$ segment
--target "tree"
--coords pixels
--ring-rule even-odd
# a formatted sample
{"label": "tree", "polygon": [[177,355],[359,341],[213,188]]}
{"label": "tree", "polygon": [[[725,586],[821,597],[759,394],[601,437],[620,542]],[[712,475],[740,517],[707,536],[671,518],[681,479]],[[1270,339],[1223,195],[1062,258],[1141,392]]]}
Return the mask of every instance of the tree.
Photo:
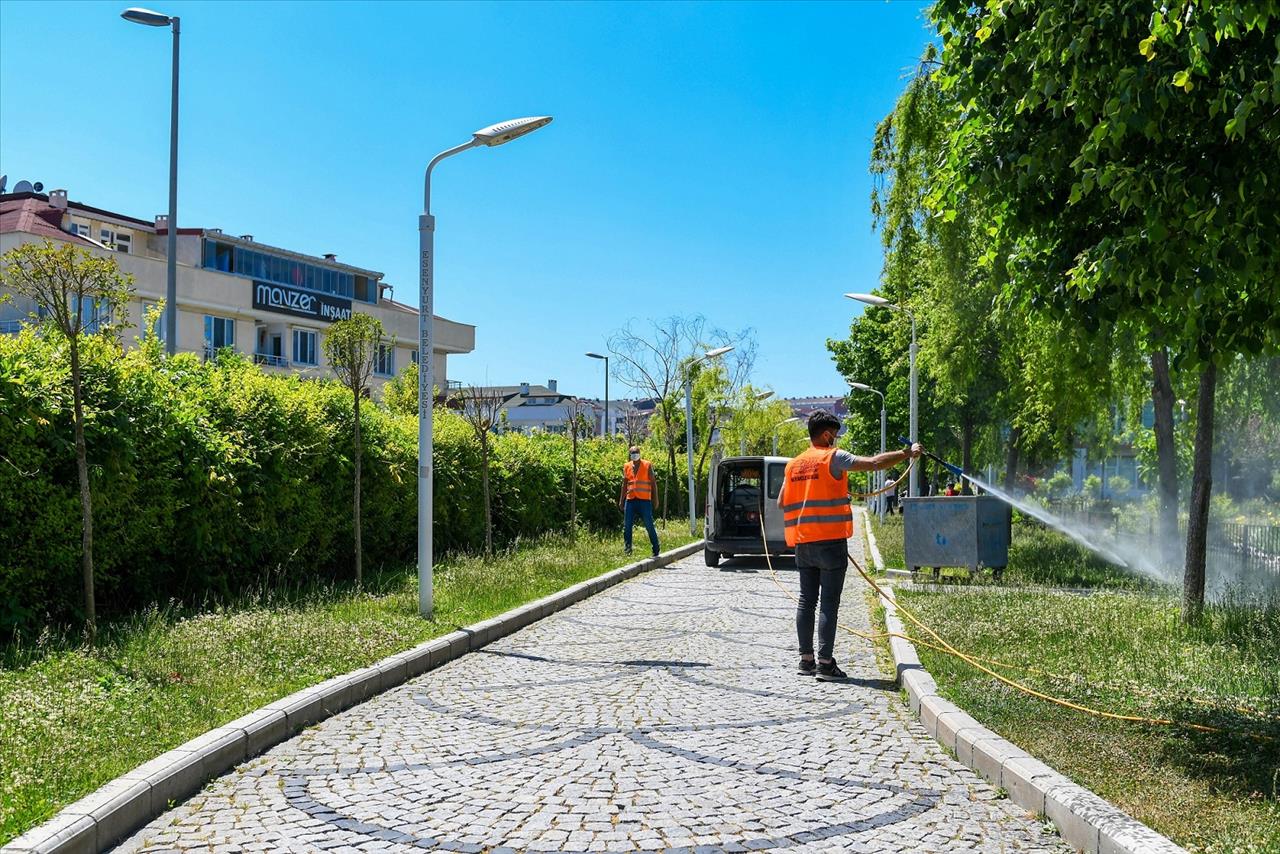
{"label": "tree", "polygon": [[[704,317],[697,315],[690,317],[673,316],[659,321],[650,319],[647,330],[632,323],[613,333],[608,342],[609,349],[614,358],[614,375],[630,388],[656,401],[656,410],[651,429],[667,452],[669,472],[676,472],[676,453],[684,438],[683,394],[686,372],[695,356],[713,347],[733,345],[736,349],[728,355],[730,377],[740,373],[738,366],[745,363],[748,374],[755,351],[754,334],[748,329],[732,336],[722,330],[710,327]],[[672,477],[663,477],[662,482],[664,515],[670,506],[669,499]]]}
{"label": "tree", "polygon": [[589,407],[576,397],[566,399],[566,429],[569,434],[571,442],[572,471],[571,478],[570,525],[571,538],[576,539],[578,514],[577,509],[578,478],[579,470],[579,437],[589,437],[592,433],[592,423],[587,417]]}
{"label": "tree", "polygon": [[407,365],[393,378],[384,384],[382,391],[384,405],[393,412],[400,414],[418,416],[418,388],[419,376],[417,363],[412,362]]}
{"label": "tree", "polygon": [[85,429],[84,387],[81,365],[81,334],[113,334],[110,329],[111,312],[123,310],[132,292],[132,276],[120,273],[114,256],[100,257],[70,243],[55,244],[46,239],[40,244],[28,243],[18,246],[0,258],[0,279],[8,291],[33,303],[44,324],[58,332],[67,342],[72,384],[74,438],[82,521],[82,578],[86,627],[91,643],[96,637],[96,611],[93,552],[93,512]]}
{"label": "tree", "polygon": [[368,392],[368,385],[375,367],[384,332],[381,322],[370,315],[353,313],[350,318],[331,324],[324,340],[324,348],[331,367],[342,384],[353,393],[353,446],[354,480],[353,514],[356,586],[362,586],[362,542],[361,497],[362,463],[361,400]]}
{"label": "tree", "polygon": [[470,386],[464,392],[461,402],[461,414],[471,429],[481,450],[481,471],[482,495],[485,523],[485,555],[490,558],[493,552],[492,519],[492,509],[490,487],[490,468],[492,453],[492,434],[505,412],[503,411],[504,397],[499,388]]}
{"label": "tree", "polygon": [[[1214,400],[1218,366],[1235,354],[1274,351],[1280,335],[1280,251],[1280,204],[1275,176],[1280,173],[1280,87],[1274,86],[1280,7],[1275,2],[1117,0],[1103,5],[1013,0],[976,7],[965,0],[941,0],[932,10],[944,43],[939,83],[953,92],[960,110],[938,199],[946,209],[959,197],[981,193],[999,243],[1011,249],[998,265],[993,254],[984,260],[1005,278],[1005,298],[1024,306],[1061,313],[1086,333],[1119,324],[1142,335],[1154,355],[1166,349],[1173,364],[1199,372],[1195,450],[1183,587],[1184,619],[1195,619],[1203,605]],[[1153,358],[1153,400],[1163,429],[1172,422],[1159,356]]]}

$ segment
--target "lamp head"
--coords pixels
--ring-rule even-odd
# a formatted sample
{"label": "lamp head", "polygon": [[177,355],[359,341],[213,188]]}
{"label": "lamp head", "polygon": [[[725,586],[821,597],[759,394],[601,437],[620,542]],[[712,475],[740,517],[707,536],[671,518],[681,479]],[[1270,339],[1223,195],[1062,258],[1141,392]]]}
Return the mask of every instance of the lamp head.
{"label": "lamp head", "polygon": [[734,346],[723,346],[725,347],[716,348],[705,352],[704,357],[708,359],[716,358],[733,350]]}
{"label": "lamp head", "polygon": [[603,355],[592,352],[589,352],[585,354],[588,357],[595,359],[607,359],[607,357]]}
{"label": "lamp head", "polygon": [[173,22],[171,17],[148,9],[137,7],[131,7],[121,13],[121,17],[128,21],[149,26],[158,27],[168,26]]}
{"label": "lamp head", "polygon": [[774,395],[774,392],[770,390],[761,392],[755,395],[755,400],[760,401],[766,400]]}
{"label": "lamp head", "polygon": [[845,297],[851,299],[873,306],[880,306],[894,308],[898,307],[886,299],[873,294],[857,293],[845,293]]}
{"label": "lamp head", "polygon": [[473,133],[473,141],[491,147],[503,144],[532,132],[549,124],[552,120],[551,116],[519,118],[502,122],[484,128]]}
{"label": "lamp head", "polygon": [[874,392],[876,390],[865,384],[859,382],[849,381],[849,386],[857,390]]}

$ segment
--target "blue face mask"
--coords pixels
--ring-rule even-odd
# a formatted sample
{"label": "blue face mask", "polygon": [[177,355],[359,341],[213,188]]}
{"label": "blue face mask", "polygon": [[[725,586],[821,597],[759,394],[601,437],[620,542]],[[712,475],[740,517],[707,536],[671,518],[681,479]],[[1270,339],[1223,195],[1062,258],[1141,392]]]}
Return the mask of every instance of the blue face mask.
{"label": "blue face mask", "polygon": [[639,453],[631,453],[629,456],[632,461],[638,461],[641,456]]}

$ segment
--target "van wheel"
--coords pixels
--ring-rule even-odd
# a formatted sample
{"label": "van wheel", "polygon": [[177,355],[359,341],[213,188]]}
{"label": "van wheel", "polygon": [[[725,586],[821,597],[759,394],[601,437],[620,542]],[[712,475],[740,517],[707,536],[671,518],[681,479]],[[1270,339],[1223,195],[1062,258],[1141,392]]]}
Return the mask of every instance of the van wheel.
{"label": "van wheel", "polygon": [[721,558],[719,553],[708,548],[704,548],[704,560],[707,567],[717,567]]}

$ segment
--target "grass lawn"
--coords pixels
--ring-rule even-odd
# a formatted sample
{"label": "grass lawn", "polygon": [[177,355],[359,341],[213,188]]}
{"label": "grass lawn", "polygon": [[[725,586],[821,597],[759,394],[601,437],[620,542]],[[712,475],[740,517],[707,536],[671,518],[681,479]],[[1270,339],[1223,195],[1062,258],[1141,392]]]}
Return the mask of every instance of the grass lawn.
{"label": "grass lawn", "polygon": [[[363,594],[341,587],[272,595],[201,613],[158,610],[103,628],[94,649],[51,634],[30,646],[0,648],[0,844],[53,815],[60,808],[141,763],[196,736],[292,692],[593,577],[627,563],[619,535],[580,534],[576,545],[563,537],[526,543],[488,563],[475,557],[450,558],[435,569],[435,618],[429,622],[418,618],[416,578],[413,568],[374,577]],[[674,522],[659,531],[664,551],[690,541],[684,524]]]}
{"label": "grass lawn", "polygon": [[[986,725],[1194,852],[1280,852],[1280,600],[1266,605],[1229,602],[1209,607],[1200,624],[1189,628],[1181,623],[1177,593],[1113,569],[1055,532],[1018,525],[1004,584],[1094,588],[1088,596],[1053,590],[1010,590],[983,580],[967,591],[944,587],[898,590],[899,601],[962,651],[1049,672],[1041,675],[1007,667],[1005,674],[1052,695],[1108,711],[1204,724],[1228,730],[1223,735],[1107,720],[1059,707],[1018,692],[951,656],[918,647],[923,662],[946,696]],[[889,566],[901,560],[901,521],[875,528],[880,548]]]}

